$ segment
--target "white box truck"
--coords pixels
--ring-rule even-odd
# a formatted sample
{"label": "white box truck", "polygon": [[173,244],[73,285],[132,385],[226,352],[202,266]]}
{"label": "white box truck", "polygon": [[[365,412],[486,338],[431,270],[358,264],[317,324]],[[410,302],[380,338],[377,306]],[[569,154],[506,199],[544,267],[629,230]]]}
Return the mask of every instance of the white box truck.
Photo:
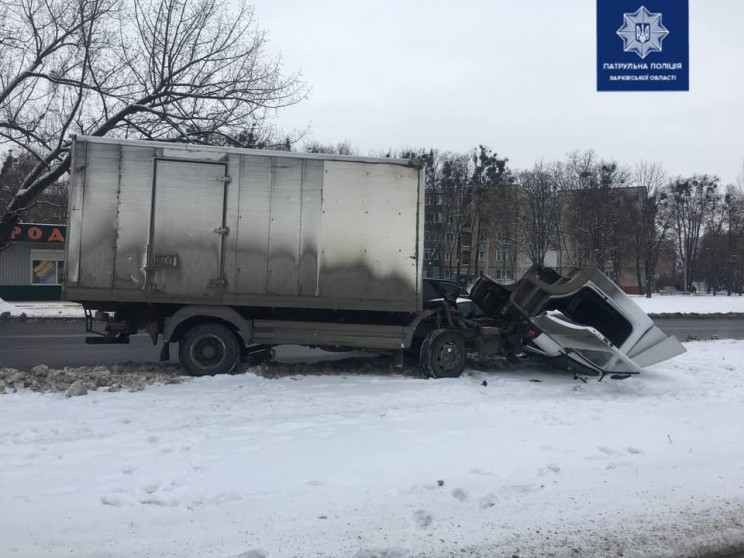
{"label": "white box truck", "polygon": [[[400,364],[405,354],[411,355],[431,377],[456,376],[462,372],[467,351],[510,357],[527,349],[543,357],[567,359],[582,373],[628,375],[641,370],[628,355],[644,335],[646,358],[653,347],[665,346],[643,363],[666,358],[682,347],[659,331],[641,311],[598,271],[591,269],[563,276],[537,267],[515,285],[502,286],[482,276],[464,306],[457,294],[423,279],[424,169],[418,161],[280,152],[95,137],[73,137],[64,297],[84,304],[88,332],[88,343],[127,343],[131,334],[146,329],[154,342],[163,341],[163,358],[167,358],[169,343],[179,344],[179,359],[187,373],[197,375],[230,372],[239,361],[283,344],[362,349],[389,354]],[[586,288],[597,291],[631,322],[628,336],[611,339],[601,331],[609,324],[571,322],[567,300]],[[581,327],[582,347],[572,347],[564,327]],[[564,302],[562,322],[544,313],[559,298]],[[601,358],[587,358],[598,342],[609,351]]]}

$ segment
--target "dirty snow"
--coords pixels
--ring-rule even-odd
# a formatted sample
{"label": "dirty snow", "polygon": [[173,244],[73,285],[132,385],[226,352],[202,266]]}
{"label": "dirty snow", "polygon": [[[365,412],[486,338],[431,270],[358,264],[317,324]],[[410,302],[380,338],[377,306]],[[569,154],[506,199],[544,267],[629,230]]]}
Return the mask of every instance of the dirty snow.
{"label": "dirty snow", "polygon": [[324,374],[301,374],[302,367],[258,368],[247,374],[193,379],[182,384],[149,386],[142,392],[96,390],[79,397],[21,391],[0,396],[0,556],[72,555],[79,557],[172,557],[273,558],[303,556],[364,558],[542,556],[688,556],[693,550],[712,551],[744,542],[744,341],[715,341],[686,343],[687,353],[627,380],[582,383],[527,362],[523,371],[472,372],[458,379],[427,381],[378,369],[362,375],[338,365]]}
{"label": "dirty snow", "polygon": [[113,392],[122,390],[139,391],[152,384],[163,383],[170,384],[183,382],[180,365],[169,363],[125,364],[116,364],[110,367],[101,365],[96,366],[68,367],[61,369],[50,368],[45,365],[38,365],[29,370],[19,370],[12,368],[0,367],[0,394],[11,393],[26,389],[37,392],[63,393],[68,397],[87,395],[91,391],[102,389]]}

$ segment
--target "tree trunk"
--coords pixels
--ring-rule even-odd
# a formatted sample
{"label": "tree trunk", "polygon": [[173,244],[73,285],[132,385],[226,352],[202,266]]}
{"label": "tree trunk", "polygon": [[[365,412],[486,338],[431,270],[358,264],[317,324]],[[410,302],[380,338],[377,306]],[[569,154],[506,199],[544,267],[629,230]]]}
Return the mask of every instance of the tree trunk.
{"label": "tree trunk", "polygon": [[17,212],[12,212],[7,210],[0,221],[0,250],[2,250],[8,246],[13,229],[18,223],[20,219]]}
{"label": "tree trunk", "polygon": [[640,296],[644,294],[644,291],[642,279],[640,263],[640,259],[637,255],[635,258],[636,276]]}
{"label": "tree trunk", "polygon": [[648,261],[645,262],[646,278],[646,298],[651,298],[656,286],[655,281],[655,266]]}

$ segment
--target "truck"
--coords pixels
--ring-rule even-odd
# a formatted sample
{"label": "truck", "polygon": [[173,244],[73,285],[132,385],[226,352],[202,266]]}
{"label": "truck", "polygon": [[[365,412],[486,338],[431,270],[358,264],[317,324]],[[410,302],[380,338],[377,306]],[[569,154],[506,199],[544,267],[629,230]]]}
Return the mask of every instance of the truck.
{"label": "truck", "polygon": [[75,135],[72,145],[64,298],[84,305],[89,344],[128,343],[131,335],[146,330],[154,344],[162,343],[161,359],[168,359],[170,343],[178,343],[178,359],[188,375],[207,375],[232,372],[241,361],[269,357],[274,346],[292,344],[336,350],[357,349],[388,355],[397,367],[414,360],[428,377],[456,377],[462,373],[468,353],[513,359],[527,353],[564,364],[579,374],[625,378],[684,350],[676,339],[666,336],[625,294],[593,266],[560,274],[549,268],[533,267],[516,284],[502,285],[485,276],[479,277],[467,295],[452,283],[431,281],[423,278],[425,186],[425,167],[419,160],[297,153]]}

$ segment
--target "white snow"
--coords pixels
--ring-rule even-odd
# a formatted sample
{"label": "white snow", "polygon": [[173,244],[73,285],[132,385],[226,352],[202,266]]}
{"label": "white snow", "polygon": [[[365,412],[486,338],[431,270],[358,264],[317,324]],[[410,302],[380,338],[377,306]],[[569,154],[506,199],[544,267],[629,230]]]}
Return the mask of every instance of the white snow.
{"label": "white snow", "polygon": [[701,314],[720,313],[744,313],[744,296],[732,295],[733,296],[720,295],[714,296],[705,294],[691,295],[654,295],[651,299],[637,295],[631,295],[631,299],[647,313],[652,314],[675,313],[697,313]]}
{"label": "white snow", "polygon": [[19,301],[11,303],[7,302],[0,298],[0,313],[9,312],[11,316],[17,317],[23,314],[30,318],[84,318],[84,313],[83,307],[79,304],[63,301]]}
{"label": "white snow", "polygon": [[8,312],[12,315],[19,315],[20,311],[13,305],[7,302],[0,298],[0,314]]}
{"label": "white snow", "polygon": [[76,398],[26,392],[0,396],[0,556],[72,555],[78,557],[328,557],[381,558],[471,556],[682,556],[694,548],[712,550],[744,541],[744,342],[740,341],[688,342],[687,353],[627,380],[582,383],[533,363],[519,372],[471,373],[458,379],[429,381],[387,374],[298,375],[269,379],[252,374],[195,379],[184,384],[157,386],[134,393],[95,392]]}

